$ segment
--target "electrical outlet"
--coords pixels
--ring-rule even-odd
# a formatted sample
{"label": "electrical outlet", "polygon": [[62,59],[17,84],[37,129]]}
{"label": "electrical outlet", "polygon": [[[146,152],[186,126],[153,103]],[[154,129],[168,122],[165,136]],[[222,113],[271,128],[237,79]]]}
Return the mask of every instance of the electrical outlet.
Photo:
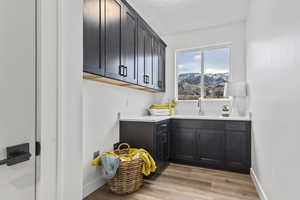
{"label": "electrical outlet", "polygon": [[95,159],[100,155],[100,151],[96,151],[98,152],[94,152],[93,155],[93,159]]}

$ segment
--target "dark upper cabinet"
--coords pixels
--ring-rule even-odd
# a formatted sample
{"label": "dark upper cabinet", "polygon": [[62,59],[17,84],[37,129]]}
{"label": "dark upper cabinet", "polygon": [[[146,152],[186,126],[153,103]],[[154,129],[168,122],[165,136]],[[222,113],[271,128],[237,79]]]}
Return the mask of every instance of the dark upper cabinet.
{"label": "dark upper cabinet", "polygon": [[119,0],[105,0],[105,21],[104,19],[105,26],[105,44],[104,48],[105,54],[104,64],[105,68],[105,76],[110,78],[117,79],[123,79],[124,68],[122,68],[122,51],[121,47],[122,47],[121,41],[122,31],[121,33],[122,27],[122,19],[123,3]]}
{"label": "dark upper cabinet", "polygon": [[164,56],[165,46],[163,42],[146,23],[125,0],[84,0],[84,63],[84,72],[91,73],[109,78],[118,80],[162,91],[164,91],[164,76],[165,60]]}
{"label": "dark upper cabinet", "polygon": [[138,62],[138,84],[145,87],[153,88],[153,68],[152,49],[152,38],[153,40],[151,33],[145,24],[141,21],[139,21],[138,32]]}
{"label": "dark upper cabinet", "polygon": [[141,19],[138,26],[138,57],[137,55],[138,61],[138,84],[147,87],[157,89],[155,90],[165,91],[165,51],[166,47],[164,43],[160,40]]}
{"label": "dark upper cabinet", "polygon": [[105,0],[105,16],[103,22],[104,22],[105,38],[105,44],[103,49],[105,53],[104,65],[105,67],[105,76],[111,78],[137,84],[137,63],[136,59],[137,49],[137,16],[135,12],[130,8],[125,5],[122,1],[118,0]]}
{"label": "dark upper cabinet", "polygon": [[152,49],[152,55],[153,71],[152,79],[153,83],[153,88],[158,89],[159,89],[158,81],[160,80],[158,79],[159,73],[159,41],[155,38],[153,38]]}
{"label": "dark upper cabinet", "polygon": [[138,37],[137,52],[137,56],[138,74],[138,85],[145,86],[147,85],[147,78],[145,74],[145,37],[146,31],[144,27],[139,23],[138,28]]}
{"label": "dark upper cabinet", "polygon": [[124,80],[131,83],[137,83],[137,16],[134,11],[129,8],[125,6],[124,5],[123,13],[123,17],[122,38],[121,36],[122,44],[122,65],[124,68],[125,72],[123,81]]}
{"label": "dark upper cabinet", "polygon": [[159,90],[164,91],[165,91],[165,77],[166,73],[165,72],[166,68],[165,63],[166,65],[165,59],[166,61],[166,46],[162,43],[160,43],[159,46],[158,63],[158,86]]}
{"label": "dark upper cabinet", "polygon": [[84,31],[83,34],[83,52],[84,72],[86,72],[91,73],[99,75],[103,75],[104,71],[103,67],[100,63],[101,52],[100,51],[101,38],[100,29],[100,8],[101,10],[100,0],[85,0],[84,7],[84,19],[83,17],[84,22],[83,27]]}
{"label": "dark upper cabinet", "polygon": [[207,167],[211,166],[215,167],[216,166],[223,166],[224,159],[225,145],[224,147],[225,141],[225,135],[224,130],[214,130],[198,129],[197,132],[197,143],[196,147],[197,151],[197,157],[196,161],[201,163],[203,166],[207,166]]}

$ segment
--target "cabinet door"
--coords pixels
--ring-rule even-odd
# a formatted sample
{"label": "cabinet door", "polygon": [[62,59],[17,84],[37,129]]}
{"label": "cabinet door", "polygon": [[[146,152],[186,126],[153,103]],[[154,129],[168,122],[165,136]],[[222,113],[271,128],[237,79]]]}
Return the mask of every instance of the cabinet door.
{"label": "cabinet door", "polygon": [[168,132],[158,132],[156,138],[157,143],[156,144],[157,155],[157,159],[161,161],[168,161],[169,159],[169,145],[168,136]]}
{"label": "cabinet door", "polygon": [[159,43],[157,39],[153,37],[152,54],[152,58],[153,72],[152,74],[153,88],[158,89],[159,89],[158,80],[159,82],[158,74],[159,76]]}
{"label": "cabinet door", "polygon": [[83,21],[84,19],[83,28],[83,41],[84,39],[83,48],[83,52],[84,72],[86,72],[91,73],[99,75],[103,75],[104,69],[102,65],[100,63],[100,40],[101,36],[100,31],[100,7],[101,9],[100,2],[102,0],[84,0],[84,16]]}
{"label": "cabinet door", "polygon": [[195,148],[196,142],[195,144],[196,138],[196,134],[195,136],[196,131],[195,129],[181,128],[174,128],[172,132],[172,143],[172,148],[171,146],[172,152],[172,159],[176,161],[180,161],[193,162],[195,159],[195,154],[196,150]]}
{"label": "cabinet door", "polygon": [[224,166],[224,157],[225,145],[224,141],[225,137],[224,131],[220,130],[210,130],[200,129],[202,130],[197,130],[197,162],[201,162],[201,165],[210,167],[221,168]]}
{"label": "cabinet door", "polygon": [[145,30],[143,26],[139,22],[138,29],[138,39],[137,56],[138,74],[138,85],[145,86],[146,86],[145,68]]}
{"label": "cabinet door", "polygon": [[227,130],[226,133],[226,147],[225,151],[226,155],[226,167],[231,170],[239,171],[244,172],[249,172],[250,167],[251,163],[251,145],[250,147],[251,141],[250,132],[246,131],[241,131]]}
{"label": "cabinet door", "polygon": [[123,21],[122,19],[123,24],[122,31],[122,64],[125,68],[124,82],[125,81],[132,83],[137,83],[137,60],[136,62],[137,55],[136,57],[137,51],[136,52],[137,42],[137,17],[134,11],[124,6]]}
{"label": "cabinet door", "polygon": [[122,13],[123,5],[121,1],[119,0],[105,0],[105,76],[110,78],[122,80],[123,78],[120,74],[120,70],[122,63],[121,45],[122,27]]}
{"label": "cabinet door", "polygon": [[153,39],[151,34],[147,29],[145,32],[145,73],[144,73],[147,78],[146,86],[152,88],[154,87],[153,76],[153,68],[152,49],[152,45]]}
{"label": "cabinet door", "polygon": [[140,21],[138,27],[138,78],[138,84],[145,87],[148,87],[152,88],[153,86],[152,73],[153,75],[152,56],[152,36],[151,34],[144,23]]}
{"label": "cabinet door", "polygon": [[164,44],[160,43],[159,46],[159,53],[158,57],[159,55],[158,63],[159,61],[158,68],[158,87],[161,91],[165,91],[165,48],[166,48]]}

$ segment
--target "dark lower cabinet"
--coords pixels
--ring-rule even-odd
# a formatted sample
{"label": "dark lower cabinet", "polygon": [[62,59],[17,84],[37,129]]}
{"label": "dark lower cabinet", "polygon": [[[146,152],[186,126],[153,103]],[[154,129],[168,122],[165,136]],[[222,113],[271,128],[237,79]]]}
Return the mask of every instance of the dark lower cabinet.
{"label": "dark lower cabinet", "polygon": [[169,121],[168,121],[157,122],[159,123],[145,122],[132,122],[120,121],[120,142],[125,142],[130,144],[134,148],[141,148],[145,149],[152,155],[156,162],[157,166],[157,173],[160,173],[167,166],[170,159],[170,140]]}
{"label": "dark lower cabinet", "polygon": [[156,142],[157,154],[157,160],[162,161],[169,161],[170,159],[170,147],[169,132],[167,131],[158,131],[156,135],[156,139],[157,143]]}
{"label": "dark lower cabinet", "polygon": [[226,170],[244,173],[249,173],[251,165],[251,121],[195,120],[175,120],[165,121],[157,123],[145,122],[120,122],[120,141],[130,143],[133,147],[144,148],[150,152],[158,163],[159,171],[164,168],[167,161],[190,164],[210,168]]}
{"label": "dark lower cabinet", "polygon": [[175,120],[172,120],[171,145],[171,150],[172,154],[171,161],[183,163],[187,163],[210,168],[228,170],[237,172],[248,173],[250,172],[251,162],[251,121],[243,121],[199,120]]}
{"label": "dark lower cabinet", "polygon": [[225,139],[225,134],[224,130],[214,130],[198,129],[197,132],[196,137],[197,135],[196,142],[196,151],[197,149],[196,155],[197,153],[196,160],[198,163],[199,161],[201,165],[209,167],[216,167],[224,165],[225,147],[224,149]]}
{"label": "dark lower cabinet", "polygon": [[251,140],[250,131],[244,132],[246,131],[233,131],[227,130],[226,132],[225,149],[226,169],[231,169],[235,171],[246,172],[250,169],[251,165]]}
{"label": "dark lower cabinet", "polygon": [[177,160],[187,162],[191,162],[195,161],[196,157],[196,130],[191,128],[182,128],[172,127],[171,139],[172,159],[173,160]]}

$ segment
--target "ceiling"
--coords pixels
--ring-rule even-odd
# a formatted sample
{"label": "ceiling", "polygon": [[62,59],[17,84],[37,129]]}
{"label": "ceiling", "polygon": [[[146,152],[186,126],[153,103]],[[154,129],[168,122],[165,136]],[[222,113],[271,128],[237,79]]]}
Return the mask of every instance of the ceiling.
{"label": "ceiling", "polygon": [[241,21],[245,19],[247,15],[248,5],[249,0],[127,0],[140,14],[159,34],[164,35],[174,34],[193,30],[206,28]]}

